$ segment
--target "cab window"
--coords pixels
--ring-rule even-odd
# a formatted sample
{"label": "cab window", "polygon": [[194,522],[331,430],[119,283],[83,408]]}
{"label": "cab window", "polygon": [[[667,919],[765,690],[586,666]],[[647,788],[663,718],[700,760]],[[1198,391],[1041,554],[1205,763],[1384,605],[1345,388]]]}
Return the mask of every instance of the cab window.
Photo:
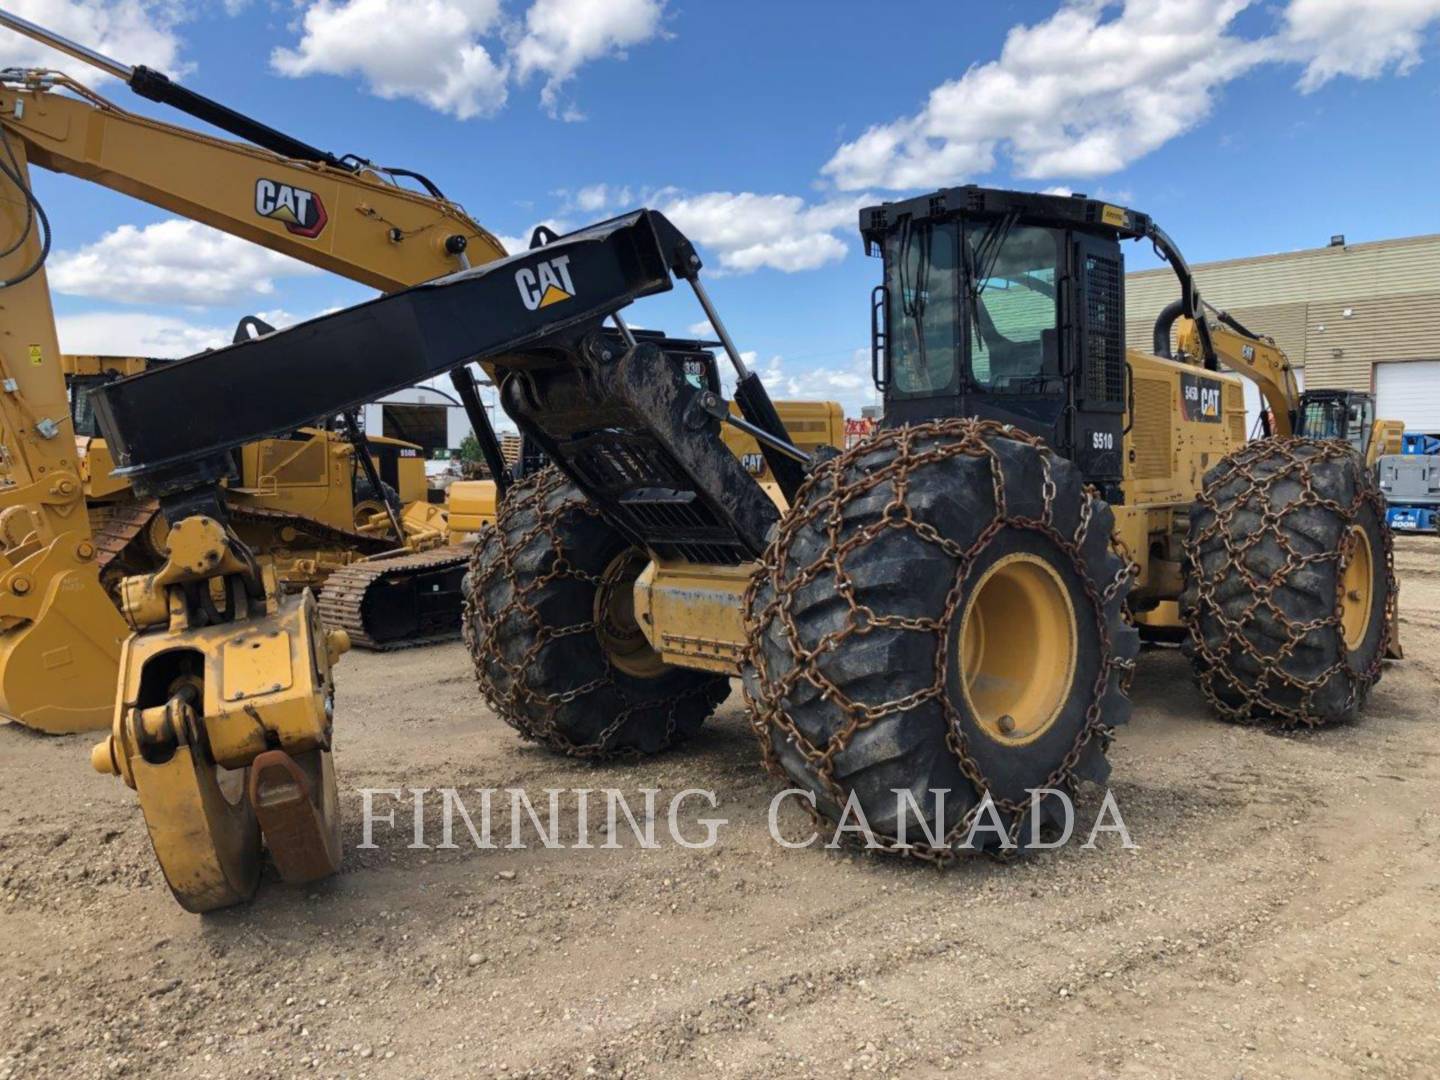
{"label": "cab window", "polygon": [[886,263],[888,306],[887,317],[889,366],[893,392],[906,396],[930,396],[954,391],[957,383],[959,270],[957,228],[954,224],[912,226],[904,224],[887,240]]}
{"label": "cab window", "polygon": [[970,312],[970,375],[979,388],[999,392],[1044,392],[1049,381],[1060,377],[1057,325],[1057,288],[1059,250],[1054,230],[1024,226],[1005,227],[1003,221],[967,229],[966,238],[973,275]]}

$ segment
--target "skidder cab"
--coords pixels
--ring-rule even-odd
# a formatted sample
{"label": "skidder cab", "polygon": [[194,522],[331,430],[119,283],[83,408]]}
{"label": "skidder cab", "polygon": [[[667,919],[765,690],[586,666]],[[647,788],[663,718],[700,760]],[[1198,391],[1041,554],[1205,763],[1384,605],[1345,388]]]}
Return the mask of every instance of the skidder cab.
{"label": "skidder cab", "polygon": [[[868,251],[883,258],[883,282],[872,292],[872,357],[875,382],[884,395],[886,424],[893,425],[969,415],[1008,424],[1035,435],[1078,466],[1084,478],[1114,502],[1124,476],[1123,445],[1128,397],[1121,235],[1141,235],[1154,228],[1143,215],[1090,201],[964,187],[863,211],[860,230]],[[1204,387],[1214,418],[1220,418],[1219,381]]]}

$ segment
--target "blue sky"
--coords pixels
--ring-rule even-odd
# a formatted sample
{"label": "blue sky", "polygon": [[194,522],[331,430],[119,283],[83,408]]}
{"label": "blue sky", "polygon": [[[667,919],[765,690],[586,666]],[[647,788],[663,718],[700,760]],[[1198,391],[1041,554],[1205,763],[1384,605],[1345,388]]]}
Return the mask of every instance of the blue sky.
{"label": "blue sky", "polygon": [[[645,202],[665,209],[697,241],[711,268],[711,291],[742,349],[754,352],[778,395],[839,397],[852,410],[867,399],[868,294],[879,268],[861,253],[855,227],[857,206],[958,182],[1089,191],[1152,213],[1194,262],[1322,245],[1336,231],[1355,241],[1439,231],[1440,0],[1148,0],[1041,3],[683,2],[679,0],[247,0],[182,5],[166,0],[32,0],[7,7],[125,60],[166,69],[190,86],[325,148],[424,171],[493,233],[520,238],[539,220],[575,226]],[[259,310],[293,320],[366,298],[367,289],[204,232],[124,196],[37,170],[36,187],[55,227],[51,279],[65,349],[185,353],[226,335],[239,316]],[[631,321],[684,334],[700,316],[679,294],[638,306]],[[61,61],[19,40],[0,41],[0,64]],[[191,124],[89,74],[84,77],[126,107]],[[1148,251],[1128,248],[1131,269],[1154,264]]]}

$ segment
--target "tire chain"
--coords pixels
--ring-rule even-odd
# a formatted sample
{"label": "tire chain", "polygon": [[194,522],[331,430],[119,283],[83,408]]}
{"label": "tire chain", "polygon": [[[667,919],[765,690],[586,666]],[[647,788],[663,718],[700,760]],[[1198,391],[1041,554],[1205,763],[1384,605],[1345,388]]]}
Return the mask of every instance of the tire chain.
{"label": "tire chain", "polygon": [[[959,713],[946,692],[949,633],[965,598],[965,583],[977,559],[1004,528],[1022,529],[1043,535],[1067,556],[1093,610],[1102,657],[1082,727],[1069,751],[1042,786],[1075,792],[1075,769],[1092,739],[1107,748],[1114,734],[1100,713],[1112,671],[1120,671],[1120,691],[1128,693],[1135,661],[1116,655],[1105,615],[1106,607],[1127,587],[1137,568],[1123,555],[1121,570],[1103,587],[1089,575],[1081,552],[1097,506],[1104,504],[1087,484],[1078,527],[1071,537],[1058,532],[1052,521],[1057,490],[1052,474],[1053,452],[1037,437],[998,422],[962,418],[880,430],[860,444],[819,464],[805,482],[766,550],[745,595],[748,665],[754,676],[743,681],[748,716],[769,773],[782,782],[789,781],[774,748],[777,734],[795,746],[812,766],[827,795],[841,808],[849,797],[834,774],[836,759],[859,732],[889,715],[938,699],[947,721],[947,746],[977,795],[976,805],[946,833],[941,846],[899,843],[878,835],[867,839],[880,850],[941,864],[957,858],[957,841],[968,835],[991,787],[970,750]],[[884,616],[859,603],[844,564],[847,554],[889,529],[907,529],[959,562],[939,619]],[[927,688],[874,706],[849,699],[812,664],[816,657],[841,647],[848,638],[882,627],[935,634],[935,681]],[[989,463],[996,515],[970,547],[962,547],[916,519],[906,501],[911,474],[918,469],[958,456],[985,458]],[[1041,451],[1044,509],[1038,518],[1008,514],[1003,472],[990,441],[1002,438],[1027,444]],[[805,649],[792,614],[797,591],[825,575],[834,579],[836,594],[847,598],[851,611],[844,625]],[[822,747],[812,744],[784,712],[783,701],[802,678],[848,715],[848,723]],[[878,520],[841,539],[844,507],[886,483],[895,493]],[[818,522],[826,532],[826,547],[812,562],[789,573],[787,552],[796,533]],[[779,678],[769,671],[758,643],[777,620],[795,663]],[[992,797],[994,807],[1011,818],[1009,840],[1016,845],[1027,814],[1027,804]],[[880,467],[846,480],[862,458],[891,447],[895,456]],[[769,584],[775,595],[757,612],[754,601],[762,584]],[[817,829],[826,825],[816,806],[804,803]]]}
{"label": "tire chain", "polygon": [[[1224,629],[1224,643],[1214,651],[1204,641],[1199,618],[1186,619],[1190,642],[1206,670],[1197,680],[1208,702],[1224,719],[1243,724],[1273,722],[1284,728],[1320,726],[1323,722],[1309,711],[1310,696],[1338,673],[1348,679],[1347,711],[1378,679],[1394,626],[1398,588],[1394,571],[1393,546],[1383,498],[1369,470],[1361,465],[1356,495],[1347,506],[1316,491],[1312,467],[1357,455],[1347,442],[1296,437],[1257,440],[1231,455],[1208,476],[1196,503],[1214,512],[1214,522],[1186,544],[1187,559],[1197,587],[1197,604]],[[1334,562],[1339,581],[1355,547],[1349,536],[1336,551],[1305,555],[1296,550],[1283,524],[1296,509],[1322,507],[1336,513],[1349,525],[1366,505],[1374,509],[1383,540],[1387,595],[1385,623],[1378,649],[1364,671],[1354,672],[1347,664],[1339,590],[1334,608],[1326,618],[1304,621],[1288,618],[1271,596],[1281,582],[1306,565]],[[1298,678],[1280,668],[1309,633],[1331,629],[1340,640],[1339,659],[1313,679]],[[1260,652],[1244,633],[1262,607],[1286,631],[1286,641],[1272,653]],[[1242,558],[1246,553],[1269,538],[1285,553],[1286,563],[1264,582],[1254,577]],[[1235,572],[1243,575],[1254,597],[1237,619],[1227,616],[1215,592],[1221,582]],[[1260,665],[1262,673],[1253,691],[1224,673],[1234,666],[1228,659],[1237,649]],[[1218,573],[1205,574],[1198,556],[1201,544],[1219,535],[1227,556]],[[1301,485],[1302,496],[1277,514],[1271,510],[1268,497],[1271,487],[1287,479]],[[1233,527],[1235,510],[1246,507],[1262,509],[1260,526],[1237,541]],[[1266,692],[1277,682],[1301,693],[1300,707],[1288,707],[1270,699]],[[1240,477],[1247,485],[1224,512],[1212,492]],[[1213,686],[1219,677],[1248,700],[1235,707],[1222,700]],[[1279,453],[1286,464],[1266,475],[1256,475],[1255,466]]]}
{"label": "tire chain", "polygon": [[[614,736],[636,712],[665,707],[665,747],[673,743],[678,724],[677,711],[685,700],[703,693],[703,688],[686,691],[665,702],[634,702],[615,678],[616,670],[607,656],[603,675],[560,694],[546,693],[529,686],[528,677],[540,652],[555,639],[597,632],[597,623],[593,619],[561,627],[548,627],[532,601],[549,583],[570,578],[599,588],[602,579],[575,566],[567,558],[559,526],[562,515],[579,512],[599,519],[601,511],[576,491],[575,496],[547,506],[552,496],[568,485],[567,479],[552,466],[524,478],[508,491],[497,512],[496,522],[481,529],[471,558],[462,619],[463,638],[473,661],[481,693],[504,722],[522,735],[568,756],[593,760],[641,757],[639,750],[610,746]],[[557,728],[559,707],[605,688],[611,688],[625,705],[592,743],[576,743]],[[548,571],[521,586],[516,575],[517,562],[525,548],[543,535],[555,555]],[[533,640],[516,663],[506,660],[501,639],[513,635],[516,617],[533,626]],[[497,613],[484,613],[484,594],[491,585],[507,579],[512,583],[512,598]],[[536,522],[511,542],[505,529],[511,518],[533,505]],[[499,557],[486,562],[483,557],[492,539],[498,545]],[[503,689],[491,673],[503,670],[509,685]]]}

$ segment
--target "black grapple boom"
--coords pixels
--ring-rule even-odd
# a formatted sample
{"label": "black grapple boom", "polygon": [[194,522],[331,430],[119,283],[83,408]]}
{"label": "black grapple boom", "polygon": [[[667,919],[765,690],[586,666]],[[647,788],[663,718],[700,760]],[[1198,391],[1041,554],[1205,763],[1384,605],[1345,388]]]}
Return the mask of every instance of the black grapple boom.
{"label": "black grapple boom", "polygon": [[[759,556],[778,511],[718,437],[721,421],[736,423],[757,436],[778,483],[791,495],[801,482],[803,455],[794,449],[759,379],[745,369],[698,280],[700,261],[689,241],[660,213],[642,210],[564,236],[529,251],[108,385],[92,393],[96,413],[119,467],[141,493],[159,496],[171,518],[183,517],[200,499],[213,507],[233,449],[262,436],[280,434],[321,417],[343,413],[406,386],[482,361],[493,374],[507,412],[583,490],[618,529],[659,558],[731,565]],[[713,367],[684,363],[704,354],[702,344],[631,332],[618,313],[633,300],[672,289],[674,275],[690,282],[740,375],[735,395],[744,420],[730,420],[715,377],[694,374]],[[496,438],[482,409],[472,408],[470,418],[482,443]]]}

